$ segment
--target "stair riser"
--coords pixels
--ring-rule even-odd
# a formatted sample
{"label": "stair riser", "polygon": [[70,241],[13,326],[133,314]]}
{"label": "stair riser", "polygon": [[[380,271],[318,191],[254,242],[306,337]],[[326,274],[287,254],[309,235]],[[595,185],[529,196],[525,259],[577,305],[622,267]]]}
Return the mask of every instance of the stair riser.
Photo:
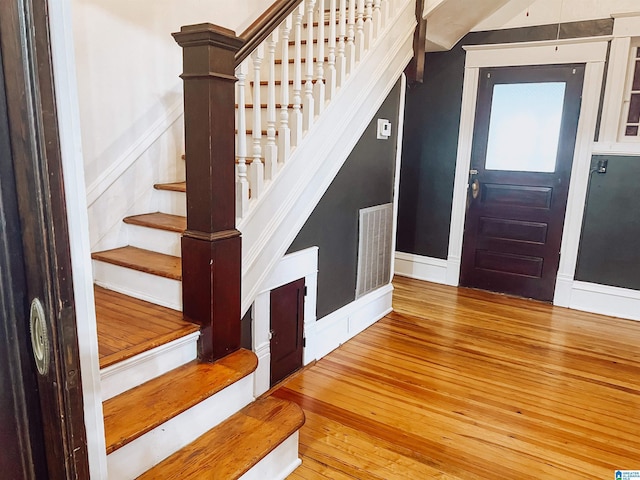
{"label": "stair riser", "polygon": [[157,276],[131,269],[93,260],[93,267],[95,283],[105,288],[176,310],[182,311],[181,285],[180,281]]}
{"label": "stair riser", "polygon": [[298,456],[299,433],[297,431],[277,447],[247,472],[241,476],[239,480],[284,480],[302,463]]}
{"label": "stair riser", "polygon": [[135,225],[128,225],[129,245],[173,256],[181,256],[181,234],[177,232],[172,232]]}
{"label": "stair riser", "polygon": [[249,375],[177,416],[162,424],[107,456],[109,479],[114,480],[124,480],[133,479],[137,477],[223,421],[240,409],[249,404],[253,399],[253,375]]}
{"label": "stair riser", "polygon": [[186,216],[186,197],[184,192],[179,192],[164,190],[156,190],[154,193],[156,201],[155,205],[157,205],[159,211],[175,215]]}
{"label": "stair riser", "polygon": [[195,359],[197,355],[197,340],[200,333],[194,333],[141,354],[107,368],[102,369],[100,373],[101,381],[102,400],[105,401],[141,384],[168,372]]}

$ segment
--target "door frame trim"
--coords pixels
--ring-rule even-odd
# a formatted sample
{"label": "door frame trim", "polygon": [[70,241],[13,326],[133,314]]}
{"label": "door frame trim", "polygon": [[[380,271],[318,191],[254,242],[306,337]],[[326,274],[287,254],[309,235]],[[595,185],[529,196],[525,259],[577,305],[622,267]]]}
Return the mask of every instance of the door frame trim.
{"label": "door frame trim", "polygon": [[561,258],[556,280],[554,304],[565,306],[569,305],[577,258],[592,150],[593,146],[608,45],[610,37],[590,37],[580,39],[471,46],[464,46],[466,54],[460,126],[459,131],[447,263],[446,283],[455,286],[459,284],[466,206],[467,189],[471,155],[480,68],[488,67],[586,63],[581,107],[561,244]]}
{"label": "door frame trim", "polygon": [[87,200],[85,181],[75,55],[72,21],[72,9],[70,0],[48,1],[51,60],[54,73],[54,84],[66,204],[76,313],[76,324],[84,405],[84,415],[90,476],[94,478],[107,478],[107,467],[97,335]]}

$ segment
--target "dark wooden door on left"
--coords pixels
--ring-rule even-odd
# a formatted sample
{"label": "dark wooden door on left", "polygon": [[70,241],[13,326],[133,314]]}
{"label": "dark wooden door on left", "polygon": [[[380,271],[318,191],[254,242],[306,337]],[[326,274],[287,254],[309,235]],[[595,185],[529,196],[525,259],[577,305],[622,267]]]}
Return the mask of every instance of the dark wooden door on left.
{"label": "dark wooden door on left", "polygon": [[271,339],[270,345],[271,353],[271,382],[272,386],[302,367],[303,357],[304,300],[305,296],[305,282],[303,278],[272,290],[270,296],[271,312],[270,317]]}
{"label": "dark wooden door on left", "polygon": [[[0,4],[0,318],[0,479],[42,479],[89,478],[89,472],[71,264],[66,207],[49,35],[49,8],[46,0],[3,0]],[[35,317],[41,320],[34,336],[30,329],[30,311],[39,312]],[[36,365],[34,352],[41,361]]]}

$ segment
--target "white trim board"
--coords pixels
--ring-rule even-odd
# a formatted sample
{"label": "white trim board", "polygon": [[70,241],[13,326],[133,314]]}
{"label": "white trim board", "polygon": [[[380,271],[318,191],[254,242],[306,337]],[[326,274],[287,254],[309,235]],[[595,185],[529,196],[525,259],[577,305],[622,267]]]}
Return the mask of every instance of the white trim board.
{"label": "white trim board", "polygon": [[395,274],[424,281],[446,284],[448,263],[447,260],[423,256],[402,252],[396,252],[395,257]]}
{"label": "white trim board", "polygon": [[307,345],[311,344],[317,358],[320,359],[379,320],[392,311],[392,300],[393,286],[389,284],[358,299],[317,321],[314,337],[307,337]]}
{"label": "white trim board", "polygon": [[177,121],[179,120],[183,113],[183,100],[181,96],[179,101],[169,108],[164,115],[156,120],[123,154],[106,169],[87,187],[87,203],[89,207],[93,205],[122,175],[129,168]]}
{"label": "white trim board", "polygon": [[54,73],[53,77],[55,92],[67,213],[78,341],[85,427],[90,478],[107,479],[107,465],[100,380],[94,294],[90,253],[89,226],[87,209],[77,88],[71,5],[71,0],[64,0],[48,3],[52,61]]}
{"label": "white trim board", "polygon": [[[607,49],[607,36],[595,39],[581,39],[545,42],[465,47],[467,53],[463,89],[463,98],[456,164],[447,268],[447,284],[458,286],[466,209],[466,192],[470,165],[479,73],[479,69],[483,67],[569,63],[586,63],[581,107],[561,246],[561,260],[557,278],[573,278],[576,264],[595,130]],[[566,295],[562,295],[561,289],[557,289],[554,304],[568,306]]]}
{"label": "white trim board", "polygon": [[398,215],[399,201],[399,191],[402,151],[404,128],[404,123],[406,96],[407,82],[406,76],[403,72],[400,77],[400,89],[397,130],[398,132],[396,146],[395,168],[393,203],[393,211],[392,240],[391,253],[392,251],[390,270],[392,276],[395,269],[396,256],[392,253],[396,251],[397,237]]}
{"label": "white trim board", "polygon": [[578,281],[572,282],[569,304],[569,308],[600,314],[640,321],[640,291],[621,288]]}

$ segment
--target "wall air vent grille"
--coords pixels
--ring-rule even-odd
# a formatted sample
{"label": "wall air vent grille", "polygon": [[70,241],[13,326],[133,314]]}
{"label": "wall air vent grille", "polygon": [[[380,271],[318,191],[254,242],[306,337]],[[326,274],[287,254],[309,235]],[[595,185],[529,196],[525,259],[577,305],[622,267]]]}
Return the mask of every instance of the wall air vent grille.
{"label": "wall air vent grille", "polygon": [[380,205],[359,210],[359,242],[356,299],[372,291],[389,283],[391,279],[391,259],[393,214],[392,203]]}

